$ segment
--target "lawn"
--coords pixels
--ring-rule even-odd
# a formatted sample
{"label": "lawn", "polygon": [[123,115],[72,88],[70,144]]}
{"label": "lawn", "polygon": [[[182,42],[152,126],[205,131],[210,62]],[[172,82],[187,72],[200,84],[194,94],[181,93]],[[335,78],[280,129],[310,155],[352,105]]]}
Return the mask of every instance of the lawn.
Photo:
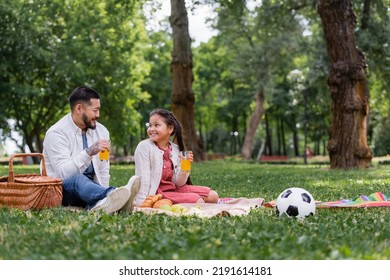
{"label": "lawn", "polygon": [[[244,260],[261,259],[265,260],[356,259],[390,259],[390,208],[342,209],[317,209],[316,215],[302,221],[286,218],[278,218],[272,208],[260,208],[253,210],[248,216],[234,217],[217,217],[208,219],[193,217],[172,217],[164,215],[149,216],[141,213],[109,215],[82,211],[71,211],[60,207],[55,209],[40,211],[24,211],[4,208],[0,209],[0,259],[58,260],[95,260],[99,259],[170,260],[174,259],[219,260],[239,259]],[[192,179],[195,184],[211,186],[223,197],[261,197],[268,201],[275,199],[284,189],[292,186],[301,187],[309,191],[316,200],[331,201],[347,198],[355,198],[361,194],[370,194],[377,191],[390,195],[390,165],[380,165],[364,170],[337,171],[329,169],[328,165],[286,165],[247,163],[235,160],[201,162],[193,165]],[[112,165],[112,185],[124,185],[134,172],[134,165]],[[16,174],[29,173],[33,170],[37,170],[37,166],[15,166]],[[8,166],[0,166],[0,175],[7,174]]]}

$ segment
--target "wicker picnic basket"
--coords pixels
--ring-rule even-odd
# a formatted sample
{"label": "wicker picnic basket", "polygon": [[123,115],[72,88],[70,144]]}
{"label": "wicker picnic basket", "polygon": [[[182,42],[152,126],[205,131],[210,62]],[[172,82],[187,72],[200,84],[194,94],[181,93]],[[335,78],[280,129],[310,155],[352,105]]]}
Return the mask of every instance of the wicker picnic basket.
{"label": "wicker picnic basket", "polygon": [[[22,209],[22,210],[35,209],[41,209],[55,207],[61,205],[62,199],[62,179],[47,176],[45,161],[44,156],[39,153],[28,153],[24,154],[15,154],[10,157],[9,162],[9,175],[0,177],[0,206],[4,206]],[[15,157],[26,157],[28,156],[39,156],[41,159],[41,174],[19,174],[15,175],[14,172],[13,161]]]}

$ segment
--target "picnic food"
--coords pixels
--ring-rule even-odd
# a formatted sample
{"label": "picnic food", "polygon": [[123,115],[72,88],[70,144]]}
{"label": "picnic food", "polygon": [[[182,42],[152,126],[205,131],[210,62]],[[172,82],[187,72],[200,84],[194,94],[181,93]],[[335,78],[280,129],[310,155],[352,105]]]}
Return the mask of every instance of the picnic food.
{"label": "picnic food", "polygon": [[161,210],[167,211],[171,212],[171,206],[167,205],[163,205],[158,208]]}
{"label": "picnic food", "polygon": [[188,211],[187,208],[186,208],[183,206],[178,204],[174,204],[171,208],[171,211],[174,213],[180,213],[178,214],[186,213]]}
{"label": "picnic food", "polygon": [[146,198],[144,201],[140,206],[141,207],[148,207],[152,208],[154,203],[159,200],[162,199],[162,194],[157,194],[155,195],[151,195],[147,197]]}
{"label": "picnic food", "polygon": [[164,205],[172,206],[172,204],[173,204],[171,200],[167,199],[161,199],[157,201],[153,204],[153,208],[159,208]]}

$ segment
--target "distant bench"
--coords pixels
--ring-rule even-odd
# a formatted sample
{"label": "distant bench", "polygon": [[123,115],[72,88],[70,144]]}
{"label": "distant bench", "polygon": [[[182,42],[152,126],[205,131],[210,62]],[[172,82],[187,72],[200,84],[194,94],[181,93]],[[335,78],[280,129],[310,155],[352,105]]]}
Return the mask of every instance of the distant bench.
{"label": "distant bench", "polygon": [[288,161],[288,156],[278,155],[262,155],[260,159],[261,162],[283,162]]}

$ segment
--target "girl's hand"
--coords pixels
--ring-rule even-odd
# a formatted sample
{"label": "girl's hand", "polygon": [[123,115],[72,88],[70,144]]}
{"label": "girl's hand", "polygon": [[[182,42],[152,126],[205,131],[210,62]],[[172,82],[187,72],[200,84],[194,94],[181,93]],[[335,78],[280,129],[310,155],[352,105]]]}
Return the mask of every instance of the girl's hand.
{"label": "girl's hand", "polygon": [[[187,154],[186,159],[192,162],[193,160],[193,152],[191,151],[187,151]],[[182,153],[180,151],[179,156],[180,160],[184,158],[185,156],[183,157]]]}
{"label": "girl's hand", "polygon": [[193,160],[193,152],[191,151],[189,151],[188,156],[188,160],[192,162]]}

